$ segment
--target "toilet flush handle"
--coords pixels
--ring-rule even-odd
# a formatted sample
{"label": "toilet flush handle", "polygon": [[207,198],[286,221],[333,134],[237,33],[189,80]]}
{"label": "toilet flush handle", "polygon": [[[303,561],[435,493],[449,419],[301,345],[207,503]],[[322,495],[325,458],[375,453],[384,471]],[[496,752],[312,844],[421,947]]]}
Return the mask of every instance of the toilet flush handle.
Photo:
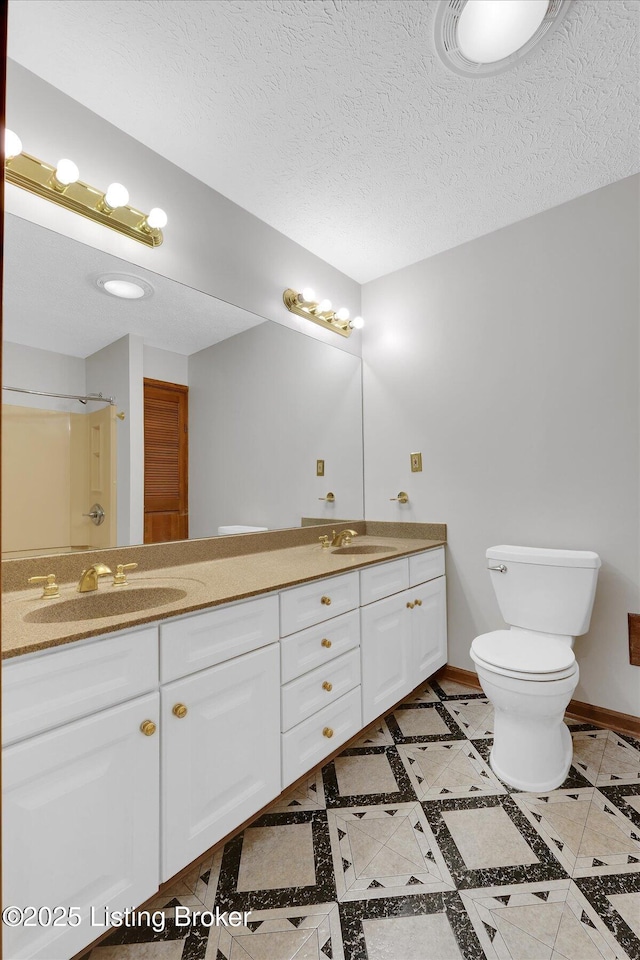
{"label": "toilet flush handle", "polygon": [[496,566],[491,566],[487,568],[491,571],[495,571],[501,573],[506,573],[507,569],[506,565],[502,564],[500,564]]}

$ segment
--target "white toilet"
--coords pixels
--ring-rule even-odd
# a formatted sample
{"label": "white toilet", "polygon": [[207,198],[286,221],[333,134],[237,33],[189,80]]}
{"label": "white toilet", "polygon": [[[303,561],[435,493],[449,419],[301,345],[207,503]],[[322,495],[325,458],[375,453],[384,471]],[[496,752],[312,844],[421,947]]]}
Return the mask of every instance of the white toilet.
{"label": "white toilet", "polygon": [[601,559],[593,552],[500,545],[487,550],[488,567],[500,609],[509,629],[494,631],[475,637],[470,650],[483,689],[495,709],[494,743],[490,759],[492,769],[503,781],[521,790],[535,792],[552,790],[564,781],[572,761],[572,739],[562,717],[578,683],[579,669],[573,651],[574,638],[588,631]]}

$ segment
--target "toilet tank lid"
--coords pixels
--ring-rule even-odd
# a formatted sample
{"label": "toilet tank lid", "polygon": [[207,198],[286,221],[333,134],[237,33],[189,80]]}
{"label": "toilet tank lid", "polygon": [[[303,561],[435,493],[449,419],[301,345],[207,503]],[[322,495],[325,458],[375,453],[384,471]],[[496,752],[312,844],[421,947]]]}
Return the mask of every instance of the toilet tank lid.
{"label": "toilet tank lid", "polygon": [[486,550],[486,559],[491,560],[569,567],[599,568],[602,563],[597,553],[590,551],[584,551],[505,545],[497,545]]}

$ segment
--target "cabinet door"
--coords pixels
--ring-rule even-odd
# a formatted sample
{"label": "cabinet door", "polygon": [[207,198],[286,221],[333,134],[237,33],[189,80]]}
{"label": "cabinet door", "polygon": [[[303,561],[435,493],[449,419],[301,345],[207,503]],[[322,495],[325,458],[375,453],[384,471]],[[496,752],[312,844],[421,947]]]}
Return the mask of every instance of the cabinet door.
{"label": "cabinet door", "polygon": [[399,700],[415,685],[412,681],[412,668],[413,660],[410,611],[406,607],[409,593],[403,593],[369,605],[361,609],[361,646],[362,668],[363,724],[367,725]]}
{"label": "cabinet door", "polygon": [[78,907],[83,920],[79,926],[4,927],[4,956],[16,960],[39,958],[43,960],[66,960],[104,932],[105,909],[120,910],[140,904],[156,892],[159,884],[158,829],[159,736],[144,736],[139,727],[144,720],[158,721],[158,693],[126,703],[9,747],[3,751],[3,901],[5,905]]}
{"label": "cabinet door", "polygon": [[[274,644],[161,687],[161,713],[163,720],[162,759],[162,879],[166,880],[206,850],[275,797],[280,792],[280,711],[279,646]],[[180,719],[173,711],[180,703],[188,709],[186,715]]]}
{"label": "cabinet door", "polygon": [[412,687],[429,677],[440,667],[446,663],[447,657],[446,585],[446,577],[439,578],[411,589],[406,593],[412,602],[419,601],[414,608],[409,610],[412,627],[412,638],[414,663]]}

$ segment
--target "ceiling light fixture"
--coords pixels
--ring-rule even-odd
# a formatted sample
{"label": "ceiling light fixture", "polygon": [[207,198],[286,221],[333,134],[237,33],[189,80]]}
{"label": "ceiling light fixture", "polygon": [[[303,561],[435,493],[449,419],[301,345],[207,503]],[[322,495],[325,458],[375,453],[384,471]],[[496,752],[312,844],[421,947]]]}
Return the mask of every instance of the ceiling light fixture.
{"label": "ceiling light fixture", "polygon": [[4,135],[5,157],[5,178],[8,182],[94,221],[110,227],[122,234],[152,247],[159,246],[163,241],[162,228],[167,224],[167,214],[159,208],[153,208],[147,215],[129,205],[129,193],[122,184],[113,183],[103,192],[79,180],[79,171],[74,161],[64,158],[54,167],[24,152],[20,138],[7,128]]}
{"label": "ceiling light fixture", "polygon": [[357,316],[349,321],[349,309],[342,307],[336,311],[332,310],[331,300],[323,299],[317,302],[315,292],[307,286],[300,294],[290,288],[284,291],[283,298],[285,305],[290,312],[310,320],[345,337],[349,337],[353,329],[362,329],[364,322],[363,317]]}
{"label": "ceiling light fixture", "polygon": [[571,0],[441,0],[435,19],[435,46],[440,57],[449,68],[460,75],[473,77],[494,75],[505,71],[528,55],[531,50],[561,22],[571,4]]}
{"label": "ceiling light fixture", "polygon": [[153,287],[146,281],[138,277],[124,274],[106,274],[97,278],[96,283],[99,288],[104,292],[108,294],[122,299],[137,300],[149,297],[153,294]]}

